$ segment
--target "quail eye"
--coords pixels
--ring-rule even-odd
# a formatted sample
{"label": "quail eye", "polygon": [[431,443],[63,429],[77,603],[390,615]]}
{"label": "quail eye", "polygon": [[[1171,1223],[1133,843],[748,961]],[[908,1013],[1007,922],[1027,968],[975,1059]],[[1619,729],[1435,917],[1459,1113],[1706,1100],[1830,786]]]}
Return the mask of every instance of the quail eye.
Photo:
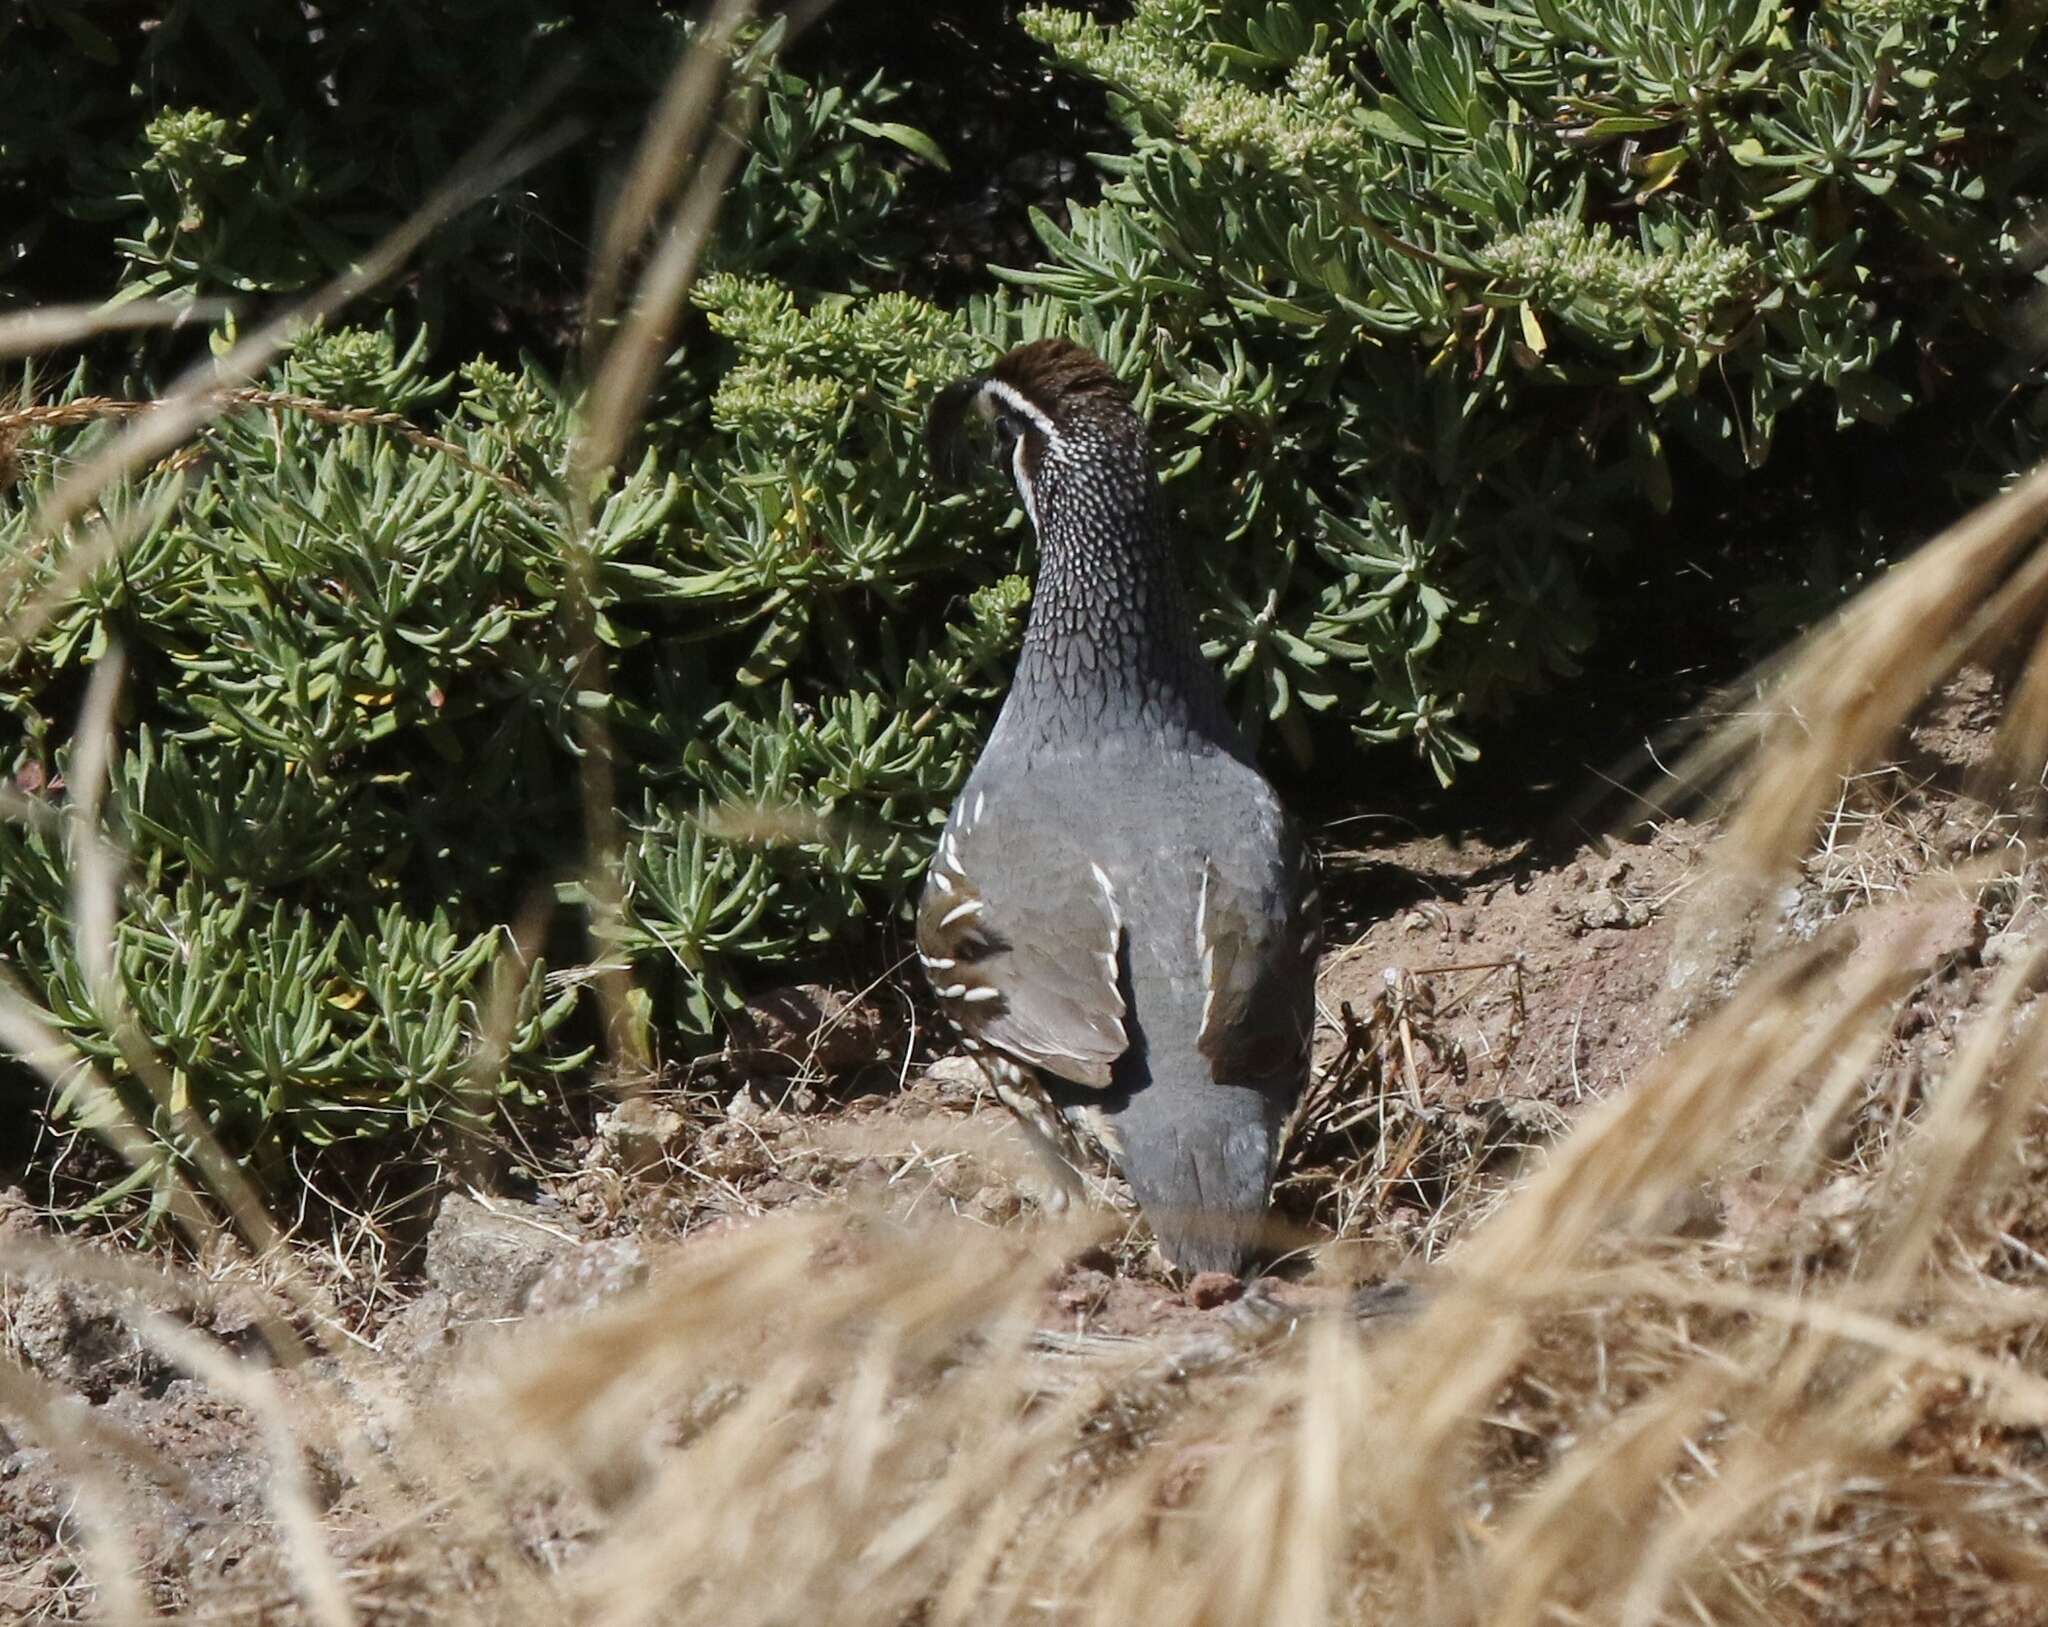
{"label": "quail eye", "polygon": [[998,412],[995,416],[993,422],[995,433],[1006,454],[1023,432],[1024,426],[1019,417],[1007,412]]}

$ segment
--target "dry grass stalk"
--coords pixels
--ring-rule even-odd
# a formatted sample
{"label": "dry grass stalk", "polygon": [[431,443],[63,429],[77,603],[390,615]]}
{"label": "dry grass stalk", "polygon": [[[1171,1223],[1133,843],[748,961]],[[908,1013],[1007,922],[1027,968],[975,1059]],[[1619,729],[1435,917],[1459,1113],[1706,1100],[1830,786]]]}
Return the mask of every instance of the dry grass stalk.
{"label": "dry grass stalk", "polygon": [[721,0],[707,19],[696,49],[687,54],[664,88],[628,174],[603,222],[584,313],[586,354],[594,357],[603,351],[603,332],[614,315],[626,268],[696,153],[704,127],[717,105],[719,88],[736,32],[754,14],[753,0]]}
{"label": "dry grass stalk", "polygon": [[[580,426],[570,449],[565,534],[570,540],[561,609],[582,698],[577,713],[586,850],[584,867],[593,961],[606,967],[595,979],[616,1087],[637,1091],[651,1078],[651,1060],[637,1019],[630,971],[613,964],[608,951],[624,924],[622,873],[625,836],[617,811],[615,752],[604,710],[609,696],[608,664],[592,607],[597,562],[591,542],[591,504],[623,454],[645,404],[734,173],[744,155],[759,96],[753,84],[729,84],[732,48],[738,30],[754,13],[754,0],[722,0],[673,72],[639,148],[629,178],[605,219],[586,310],[586,354],[596,368],[579,404]],[[642,268],[629,310],[613,332],[609,325],[626,264],[687,165],[691,178],[670,207],[651,260]]]}
{"label": "dry grass stalk", "polygon": [[[216,391],[209,402],[223,412],[241,409],[292,414],[333,426],[388,429],[413,445],[432,452],[523,497],[528,495],[524,486],[506,473],[480,464],[457,444],[417,428],[403,414],[366,408],[342,407],[294,393],[246,387]],[[166,408],[166,399],[140,400],[88,395],[63,403],[33,404],[0,411],[0,445],[28,429],[72,428],[107,419],[135,418]],[[183,456],[189,447],[172,452],[172,458]]]}
{"label": "dry grass stalk", "polygon": [[235,308],[229,301],[204,299],[175,303],[151,299],[134,299],[118,305],[90,304],[47,306],[0,316],[0,360],[8,360],[87,342],[103,333],[154,327],[178,328],[211,324]]}
{"label": "dry grass stalk", "polygon": [[282,1238],[254,1185],[182,1096],[134,1015],[118,967],[116,935],[121,909],[123,861],[101,832],[103,801],[114,754],[114,715],[126,665],[121,650],[114,646],[93,668],[76,727],[66,809],[71,876],[70,927],[100,1016],[116,1039],[129,1070],[149,1092],[161,1117],[189,1144],[209,1192],[227,1207],[249,1245],[259,1254],[275,1248]]}

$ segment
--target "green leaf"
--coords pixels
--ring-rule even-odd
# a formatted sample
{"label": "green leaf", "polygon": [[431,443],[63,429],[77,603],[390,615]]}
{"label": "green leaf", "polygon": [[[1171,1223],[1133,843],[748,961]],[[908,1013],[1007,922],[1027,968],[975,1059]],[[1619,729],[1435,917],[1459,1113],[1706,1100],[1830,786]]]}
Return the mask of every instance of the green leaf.
{"label": "green leaf", "polygon": [[848,126],[872,137],[888,140],[944,171],[951,171],[951,165],[938,143],[924,132],[910,125],[894,122],[876,122],[849,116],[845,121]]}

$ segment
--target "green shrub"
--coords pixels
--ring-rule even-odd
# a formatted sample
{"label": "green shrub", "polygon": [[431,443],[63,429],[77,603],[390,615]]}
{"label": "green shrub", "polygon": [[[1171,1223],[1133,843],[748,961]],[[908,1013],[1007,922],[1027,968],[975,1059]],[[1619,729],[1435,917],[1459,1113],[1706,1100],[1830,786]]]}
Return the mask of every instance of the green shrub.
{"label": "green shrub", "polygon": [[[132,869],[114,951],[127,1001],[176,1092],[238,1148],[278,1135],[377,1134],[479,1109],[591,1055],[573,1018],[581,982],[529,968],[497,1080],[470,1078],[484,994],[507,942],[502,927],[539,884],[573,897],[582,848],[576,714],[601,696],[578,689],[565,576],[573,542],[594,552],[596,632],[614,651],[741,626],[749,613],[679,536],[688,434],[665,424],[598,500],[588,534],[571,539],[564,500],[573,407],[540,365],[479,358],[449,372],[423,324],[303,334],[253,410],[228,415],[205,438],[203,460],[176,459],[100,499],[103,514],[149,516],[117,562],[92,571],[25,646],[6,646],[9,761],[24,788],[61,795],[81,678],[118,642],[131,661],[112,784],[116,831]],[[273,73],[257,85],[182,8],[149,39],[137,71],[244,103],[231,116],[196,107],[149,116],[136,145],[66,161],[71,213],[108,220],[122,296],[300,291],[345,263],[437,181],[445,148],[525,84],[565,11],[535,7],[457,74],[454,12],[402,7],[442,56],[404,65],[391,86],[416,159],[367,176],[346,157],[375,98],[322,118],[284,89],[319,68],[354,83],[391,44],[348,26],[315,42],[271,15],[251,35]],[[646,816],[630,840],[631,948],[657,972],[690,1039],[707,1039],[742,966],[828,938],[827,899],[862,897],[852,882],[809,885],[792,901],[752,854],[705,836],[694,815],[750,769],[729,759],[736,727],[708,718],[731,677],[695,685],[697,774],[661,755],[626,788]],[[763,91],[756,138],[711,257],[721,267],[844,270],[844,244],[883,252],[880,224],[916,130],[876,120],[891,92],[874,80],[818,87],[780,67],[776,27],[751,35],[735,66]],[[130,1081],[115,1012],[99,1009],[74,932],[63,839],[34,825],[1,828],[0,956],[173,1147],[178,1123]],[[25,410],[0,415],[0,543],[9,615],[50,590],[86,534],[32,543],[35,510],[64,466],[110,433],[81,371],[59,390],[29,374]],[[421,280],[417,309],[441,310],[475,279],[521,276],[515,243],[488,214],[444,238]],[[611,697],[628,743],[680,754],[668,720],[693,667],[664,644]],[[687,28],[619,7],[630,73],[604,106],[613,134],[633,135]],[[54,175],[59,152],[33,118],[0,124],[0,188]],[[588,217],[596,188],[590,166],[549,170],[555,230]],[[896,834],[881,859],[834,837],[852,869],[899,883],[911,865]],[[20,35],[91,26],[57,7],[0,22]],[[684,422],[701,421],[710,391],[685,370],[673,392]],[[140,90],[88,104],[111,127],[148,105]],[[843,730],[824,718],[816,734],[858,774]],[[144,345],[131,358],[145,394],[153,371]],[[748,925],[734,929],[721,902],[735,894]]]}
{"label": "green shrub", "polygon": [[[1036,11],[1026,24],[1062,58],[1112,86],[1133,136],[1102,205],[1043,231],[1051,265],[1010,275],[1060,306],[1116,310],[1142,338],[1127,365],[1148,384],[1185,507],[1234,546],[1212,591],[1211,646],[1243,672],[1248,709],[1285,721],[1295,700],[1329,708],[1366,738],[1412,737],[1444,775],[1470,748],[1460,724],[1570,667],[1596,628],[1583,585],[1588,554],[1667,535],[1676,479],[1696,506],[1726,513],[1725,487],[1767,464],[1784,414],[1823,403],[1837,420],[1896,424],[1900,457],[1951,446],[1952,417],[1912,413],[1939,372],[1997,352],[1980,334],[2025,281],[2014,272],[2042,176],[2044,108],[2037,13],[1954,4],[1782,7],[1759,0],[1537,0],[1203,5],[1196,0],[1140,0],[1129,23],[1108,30],[1072,12]],[[1992,392],[1956,378],[1942,411],[2007,423]]]}

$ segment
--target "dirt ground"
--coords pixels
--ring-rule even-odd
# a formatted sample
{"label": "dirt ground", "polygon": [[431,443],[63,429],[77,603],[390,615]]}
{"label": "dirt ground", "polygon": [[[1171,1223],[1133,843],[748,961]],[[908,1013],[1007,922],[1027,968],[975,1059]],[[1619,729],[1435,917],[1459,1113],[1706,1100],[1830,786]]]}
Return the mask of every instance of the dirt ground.
{"label": "dirt ground", "polygon": [[[1892,767],[1847,787],[1815,856],[1738,942],[1688,942],[1689,906],[1710,881],[1707,821],[1672,818],[1579,843],[1514,841],[1482,833],[1454,800],[1435,828],[1386,818],[1332,821],[1320,841],[1340,921],[1320,971],[1317,1073],[1279,1180],[1279,1221],[1297,1247],[1261,1291],[1269,1301],[1313,1301],[1398,1277],[1441,1254],[1576,1115],[1623,1089],[1746,958],[1899,896],[1929,867],[1998,850],[2012,830],[1960,793],[1998,711],[1986,679],[1953,687]],[[363,1215],[352,1242],[334,1217],[308,1254],[350,1308],[349,1339],[423,1382],[472,1329],[584,1308],[646,1277],[649,1254],[782,1210],[853,1204],[909,1225],[938,1213],[997,1228],[1017,1220],[1044,1194],[1028,1154],[971,1069],[945,1057],[899,992],[792,989],[765,1000],[727,1063],[666,1082],[607,1112],[565,1146],[525,1159],[509,1148],[487,1190],[446,1190],[412,1219]],[[175,1485],[136,1471],[119,1476],[147,1540],[154,1590],[168,1604],[224,1595],[268,1515],[258,1421],[151,1350],[92,1284],[27,1276],[0,1287],[0,1342],[89,1442],[95,1415],[126,1425],[181,1469]],[[1075,1338],[1156,1338],[1231,1316],[1236,1284],[1174,1281],[1157,1263],[1107,1175],[1097,1184],[1108,1230],[1045,1284],[1044,1327]],[[61,1620],[84,1607],[74,1474],[63,1452],[0,1432],[0,1615]],[[1953,1036],[2036,907],[2024,885],[2003,885],[1919,919],[1929,968],[1885,1059],[1899,1097]],[[253,1317],[229,1300],[185,1318],[235,1349],[256,1349]],[[44,1220],[18,1190],[0,1196],[0,1245],[47,1236]],[[1748,1193],[1709,1193],[1714,1224],[1741,1228]],[[341,1496],[339,1476],[315,1454],[316,1498]]]}

